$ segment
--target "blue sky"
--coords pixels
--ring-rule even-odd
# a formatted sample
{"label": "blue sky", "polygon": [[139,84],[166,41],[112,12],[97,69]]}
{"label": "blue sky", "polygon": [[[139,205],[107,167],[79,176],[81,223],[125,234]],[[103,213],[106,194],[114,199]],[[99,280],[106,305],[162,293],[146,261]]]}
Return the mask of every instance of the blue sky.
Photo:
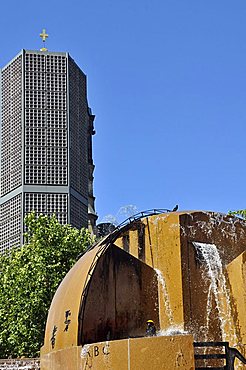
{"label": "blue sky", "polygon": [[171,208],[178,203],[181,210],[202,209],[226,212],[231,209],[245,208],[245,157],[246,89],[246,0],[150,0],[74,0],[66,1],[60,0],[26,1],[12,0],[1,3],[0,34],[1,41],[0,66],[4,65],[23,48],[36,50],[41,47],[40,32],[44,26],[49,34],[47,46],[52,51],[68,51],[88,76],[88,101],[96,116],[95,126],[97,133],[94,139],[95,183],[96,206],[100,221],[108,214],[116,215],[122,206],[133,205],[139,210],[154,208]]}

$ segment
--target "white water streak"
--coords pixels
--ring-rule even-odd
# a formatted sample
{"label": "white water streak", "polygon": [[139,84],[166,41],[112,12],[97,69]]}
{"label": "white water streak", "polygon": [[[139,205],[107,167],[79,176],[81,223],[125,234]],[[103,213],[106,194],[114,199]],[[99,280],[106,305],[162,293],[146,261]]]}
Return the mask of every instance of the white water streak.
{"label": "white water streak", "polygon": [[162,273],[159,269],[155,269],[155,271],[157,275],[158,282],[160,285],[163,296],[165,308],[165,312],[168,319],[169,325],[172,326],[174,325],[173,311],[172,311],[170,303],[170,299],[166,284],[166,282]]}
{"label": "white water streak", "polygon": [[209,286],[207,299],[207,303],[206,312],[207,310],[206,324],[205,341],[208,341],[209,327],[210,317],[212,310],[212,293],[213,295],[212,289],[212,285],[210,284]]}
{"label": "white water streak", "polygon": [[182,335],[186,335],[189,333],[186,331],[184,331],[182,327],[177,325],[177,326],[174,325],[165,330],[161,330],[157,332],[157,336],[167,336]]}
{"label": "white water streak", "polygon": [[206,329],[208,334],[209,328],[209,323],[211,312],[211,307],[212,293],[214,296],[217,310],[218,310],[221,331],[222,333],[222,341],[230,340],[234,346],[237,341],[235,330],[232,319],[231,306],[230,297],[226,282],[226,279],[223,271],[222,262],[218,251],[216,245],[212,244],[207,244],[203,243],[193,242],[194,246],[201,255],[204,261],[206,266],[205,273],[205,278],[209,279],[210,284],[208,292],[207,303],[207,327]]}

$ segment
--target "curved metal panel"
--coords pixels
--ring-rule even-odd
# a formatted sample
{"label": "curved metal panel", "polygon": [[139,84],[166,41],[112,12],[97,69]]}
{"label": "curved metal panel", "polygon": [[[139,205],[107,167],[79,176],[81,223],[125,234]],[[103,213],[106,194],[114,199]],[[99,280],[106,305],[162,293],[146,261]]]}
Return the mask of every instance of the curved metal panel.
{"label": "curved metal panel", "polygon": [[64,348],[75,346],[77,345],[78,327],[78,316],[81,303],[83,290],[88,283],[91,277],[91,274],[96,265],[95,260],[96,256],[99,257],[104,250],[103,246],[100,245],[95,247],[91,250],[84,254],[68,273],[59,286],[52,301],[47,320],[44,345],[41,352],[45,353]]}

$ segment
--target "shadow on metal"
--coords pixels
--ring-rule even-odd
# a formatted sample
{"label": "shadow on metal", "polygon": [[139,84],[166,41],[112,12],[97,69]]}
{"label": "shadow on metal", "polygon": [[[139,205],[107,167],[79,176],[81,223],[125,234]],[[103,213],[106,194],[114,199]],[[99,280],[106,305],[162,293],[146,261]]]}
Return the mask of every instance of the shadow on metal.
{"label": "shadow on metal", "polygon": [[[195,370],[206,370],[208,369],[213,370],[234,370],[235,358],[239,359],[242,363],[246,364],[246,360],[242,354],[236,349],[229,346],[229,342],[195,342],[194,345],[196,352],[203,350],[202,349],[208,353],[195,353]],[[220,362],[224,362],[222,366],[217,366],[218,361]],[[203,362],[203,366],[198,366],[198,362]]]}
{"label": "shadow on metal", "polygon": [[[107,244],[108,245],[114,242],[117,238],[124,230],[129,228],[130,225],[142,219],[142,218],[146,218],[151,216],[165,213],[167,214],[171,212],[172,212],[172,210],[166,209],[150,209],[152,210],[148,210],[140,212],[128,218],[118,225],[117,225],[113,231],[104,237],[98,242],[98,241],[92,245],[87,248],[87,251],[92,249],[97,245],[103,245]],[[81,255],[77,257],[81,257]]]}

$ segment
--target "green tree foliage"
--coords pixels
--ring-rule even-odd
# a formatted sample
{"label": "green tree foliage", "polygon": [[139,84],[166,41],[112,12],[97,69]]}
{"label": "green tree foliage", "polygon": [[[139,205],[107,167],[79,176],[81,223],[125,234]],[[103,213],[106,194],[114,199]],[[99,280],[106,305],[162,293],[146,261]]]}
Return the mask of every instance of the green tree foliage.
{"label": "green tree foliage", "polygon": [[78,230],[68,225],[61,225],[53,215],[50,219],[48,216],[40,215],[37,218],[33,212],[26,217],[25,222],[28,231],[25,235],[25,244],[21,247],[15,248],[8,254],[0,255],[0,357],[3,358],[10,356],[14,357],[27,356],[34,357],[39,355],[39,351],[43,342],[45,326],[48,310],[53,296],[59,284],[66,274],[76,261],[79,254],[83,253],[91,242],[91,238],[88,230],[84,229]]}
{"label": "green tree foliage", "polygon": [[229,214],[231,215],[235,215],[240,217],[246,220],[246,209],[242,209],[244,210],[230,211]]}

